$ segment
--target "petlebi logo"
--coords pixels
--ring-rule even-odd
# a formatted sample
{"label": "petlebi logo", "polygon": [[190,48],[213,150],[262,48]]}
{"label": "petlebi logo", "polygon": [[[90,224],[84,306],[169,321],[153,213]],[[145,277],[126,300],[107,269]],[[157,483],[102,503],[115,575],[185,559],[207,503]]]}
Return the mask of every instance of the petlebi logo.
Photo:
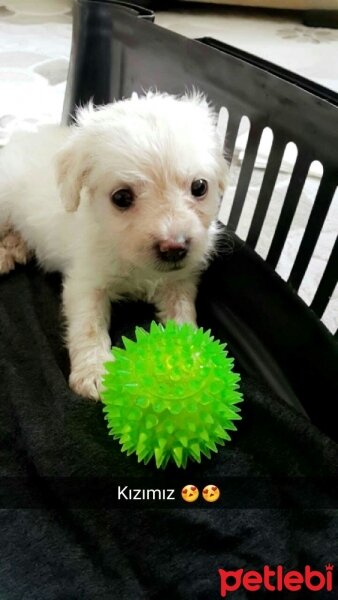
{"label": "petlebi logo", "polygon": [[286,571],[282,565],[272,568],[266,564],[261,572],[254,570],[244,570],[243,568],[235,570],[218,569],[220,580],[220,593],[221,597],[225,597],[241,588],[251,592],[255,592],[261,590],[281,592],[285,590],[293,592],[297,592],[306,589],[313,592],[318,592],[324,590],[331,592],[333,585],[333,564],[326,564],[324,571],[314,570],[307,564],[303,571],[293,570]]}

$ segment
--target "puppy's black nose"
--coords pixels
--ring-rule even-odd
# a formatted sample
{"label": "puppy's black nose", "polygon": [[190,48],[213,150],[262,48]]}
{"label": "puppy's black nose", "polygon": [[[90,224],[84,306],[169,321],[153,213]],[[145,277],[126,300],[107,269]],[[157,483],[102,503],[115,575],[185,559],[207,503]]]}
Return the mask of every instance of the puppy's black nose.
{"label": "puppy's black nose", "polygon": [[174,263],[179,262],[185,258],[188,252],[189,246],[189,240],[185,240],[181,242],[177,242],[173,240],[165,240],[156,244],[156,249],[158,256],[162,261],[167,262],[172,262]]}

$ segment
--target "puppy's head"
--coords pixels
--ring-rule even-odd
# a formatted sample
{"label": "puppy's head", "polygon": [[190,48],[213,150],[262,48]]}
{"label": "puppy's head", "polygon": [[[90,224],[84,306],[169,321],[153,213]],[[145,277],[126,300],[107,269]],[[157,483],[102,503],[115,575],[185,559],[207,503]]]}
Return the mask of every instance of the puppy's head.
{"label": "puppy's head", "polygon": [[225,187],[227,168],[216,131],[215,116],[204,98],[197,94],[180,98],[159,94],[148,94],[142,97],[136,96],[95,110],[89,107],[79,110],[77,123],[66,145],[58,155],[57,172],[62,199],[67,210],[75,211],[79,205],[82,188],[86,187],[88,200],[86,208],[102,230],[102,237],[113,244],[119,259],[136,267],[158,272],[200,268],[213,248],[214,222],[218,213],[220,199]]}

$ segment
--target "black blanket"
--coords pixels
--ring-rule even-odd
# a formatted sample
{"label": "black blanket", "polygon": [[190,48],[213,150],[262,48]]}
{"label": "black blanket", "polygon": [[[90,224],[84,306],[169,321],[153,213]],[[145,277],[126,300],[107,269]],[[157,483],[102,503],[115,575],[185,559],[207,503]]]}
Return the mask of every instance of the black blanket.
{"label": "black blanket", "polygon": [[[232,253],[221,253],[204,277],[198,302],[199,324],[212,327],[216,336],[228,342],[243,382],[242,420],[230,441],[212,459],[192,464],[182,473],[172,465],[159,473],[152,464],[145,466],[120,452],[119,444],[108,436],[101,405],[76,396],[68,388],[69,361],[62,340],[60,309],[61,280],[58,275],[43,275],[34,263],[0,279],[0,359],[1,381],[0,414],[0,597],[7,600],[92,600],[172,598],[208,600],[221,597],[218,569],[255,569],[261,572],[264,565],[302,570],[306,564],[325,573],[326,564],[336,562],[338,546],[337,446],[333,439],[337,428],[329,409],[337,397],[337,350],[324,329],[277,277],[246,248],[239,244]],[[121,304],[113,309],[112,340],[119,345],[122,334],[132,335],[136,324],[147,326],[153,316],[152,307],[138,303],[131,305]],[[128,489],[174,489],[175,500],[140,501],[118,498],[118,485]],[[218,503],[208,505],[201,497],[203,485],[214,483],[222,490]],[[190,483],[200,488],[200,497],[195,504],[184,504],[179,490]],[[303,590],[297,595],[285,591],[277,597],[332,598],[334,593],[323,591],[316,594]],[[241,598],[256,597],[242,588],[226,597]],[[265,597],[263,589],[256,596]]]}

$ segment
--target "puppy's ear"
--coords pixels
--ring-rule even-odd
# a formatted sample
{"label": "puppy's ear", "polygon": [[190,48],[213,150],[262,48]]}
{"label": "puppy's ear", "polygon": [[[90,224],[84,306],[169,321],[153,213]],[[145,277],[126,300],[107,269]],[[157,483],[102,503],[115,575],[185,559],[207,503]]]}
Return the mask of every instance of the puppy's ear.
{"label": "puppy's ear", "polygon": [[56,178],[62,201],[67,211],[72,212],[77,210],[80,200],[80,193],[83,186],[86,173],[86,151],[81,148],[81,144],[76,135],[72,135],[70,139],[66,144],[59,152],[56,157]]}
{"label": "puppy's ear", "polygon": [[84,184],[85,176],[87,172],[88,155],[86,142],[84,139],[83,129],[95,116],[96,111],[92,101],[90,101],[84,106],[78,107],[75,120],[76,125],[73,126],[68,140],[56,157],[56,177],[59,188],[62,201],[67,211],[72,212],[77,210],[80,200],[80,193]]}

